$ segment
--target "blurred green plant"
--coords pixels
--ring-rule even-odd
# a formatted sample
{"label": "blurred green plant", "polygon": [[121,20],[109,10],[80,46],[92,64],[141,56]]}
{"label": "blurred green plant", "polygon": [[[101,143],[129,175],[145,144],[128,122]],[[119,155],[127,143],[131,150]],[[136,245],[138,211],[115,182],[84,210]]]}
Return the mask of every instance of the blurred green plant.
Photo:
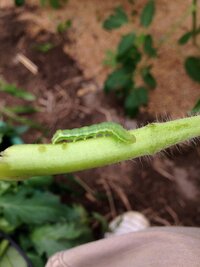
{"label": "blurred green plant", "polygon": [[[200,33],[200,28],[198,25],[197,15],[198,7],[198,1],[196,0],[192,0],[192,4],[190,8],[190,12],[192,19],[191,30],[190,30],[185,33],[179,38],[178,43],[181,45],[185,45],[190,41],[192,41],[195,48],[196,47],[197,49],[199,54],[199,47],[197,41],[197,37]],[[200,56],[193,56],[189,55],[191,56],[187,56],[185,60],[185,68],[186,72],[192,80],[196,81],[196,82],[200,83],[200,77],[199,72],[200,74]]]}
{"label": "blurred green plant", "polygon": [[[33,121],[33,120],[26,118],[20,115],[30,114],[39,111],[39,109],[29,104],[30,105],[21,105],[7,106],[1,105],[0,108],[0,115],[6,116],[5,117],[11,122],[15,121],[16,122],[20,122],[18,123],[24,124],[33,128],[36,128],[40,130],[45,131],[44,127],[43,127],[38,123]],[[0,92],[2,92],[12,96],[15,98],[17,98],[30,102],[36,100],[36,96],[31,93],[21,88],[18,88],[16,85],[7,83],[1,77],[0,80]]]}
{"label": "blurred green plant", "polygon": [[[154,45],[152,36],[146,32],[146,30],[140,33],[130,32],[122,37],[117,49],[116,53],[107,52],[104,64],[110,66],[114,69],[107,78],[104,85],[104,91],[107,93],[114,92],[118,98],[123,100],[125,112],[128,116],[132,117],[136,115],[139,110],[139,107],[148,103],[148,89],[156,89],[156,81],[152,73],[152,59],[157,56],[157,51]],[[116,29],[129,22],[129,17],[121,6],[115,8],[113,15],[112,13],[104,22],[103,27],[107,30],[111,30]],[[149,27],[153,20],[155,12],[155,0],[148,0],[141,13],[140,18],[140,22],[141,26],[146,28]],[[138,82],[138,80],[142,80],[142,82]]]}
{"label": "blurred green plant", "polygon": [[61,34],[65,32],[70,28],[71,28],[72,24],[72,21],[69,19],[63,22],[60,22],[57,26],[57,31],[60,35]]}
{"label": "blurred green plant", "polygon": [[191,111],[190,114],[191,115],[200,114],[200,99],[198,99]]}
{"label": "blurred green plant", "polygon": [[36,99],[34,95],[32,93],[28,92],[23,89],[19,88],[15,85],[14,84],[10,84],[6,82],[1,79],[0,80],[0,91],[4,92],[21,99],[29,101],[32,101]]}
{"label": "blurred green plant", "polygon": [[104,21],[103,26],[105,29],[109,30],[116,29],[127,23],[128,23],[128,17],[124,10],[121,6],[115,8],[113,14],[112,14]]}
{"label": "blurred green plant", "polygon": [[51,6],[52,8],[57,9],[61,8],[63,4],[67,3],[68,0],[40,0],[41,5],[43,6],[47,5],[47,4]]}
{"label": "blurred green plant", "polygon": [[[27,266],[27,262],[25,260],[15,248],[11,246],[9,246],[9,242],[8,241],[4,239],[0,244],[6,244],[5,242],[7,242],[7,245],[5,248],[5,253],[3,250],[2,256],[0,253],[0,267],[13,267],[11,266],[20,267],[32,267],[31,265]],[[43,265],[38,265],[39,267]]]}
{"label": "blurred green plant", "polygon": [[105,55],[105,59],[103,60],[103,64],[106,66],[114,68],[117,67],[117,53],[111,50],[107,50]]}
{"label": "blurred green plant", "polygon": [[[0,231],[9,234],[22,249],[30,259],[35,267],[43,266],[49,256],[58,251],[76,246],[89,241],[93,240],[92,233],[89,227],[89,217],[83,206],[76,204],[69,206],[67,206],[61,203],[59,195],[54,193],[52,189],[56,186],[56,183],[51,176],[48,177],[44,176],[42,177],[34,177],[25,182],[18,183],[0,182]],[[10,248],[8,245],[7,248],[1,253],[0,266],[4,256]],[[5,240],[4,238],[0,243],[0,248],[2,245]],[[11,256],[12,260],[16,257]]]}
{"label": "blurred green plant", "polygon": [[54,48],[54,44],[49,42],[45,42],[47,43],[38,44],[34,46],[35,50],[36,50],[42,53],[47,53],[52,49]]}
{"label": "blurred green plant", "polygon": [[[195,55],[190,55],[186,57],[184,64],[185,70],[189,77],[194,81],[198,83],[200,83],[200,61],[199,50],[200,48],[197,41],[197,37],[199,36],[200,32],[200,26],[198,26],[198,18],[197,14],[198,8],[198,4],[199,4],[197,0],[192,0],[192,4],[190,10],[191,18],[192,16],[191,30],[188,31],[181,36],[178,41],[179,45],[186,45],[191,40],[193,44],[196,49],[198,54],[194,56]],[[199,99],[190,113],[194,114],[199,111]]]}
{"label": "blurred green plant", "polygon": [[[92,231],[90,227],[90,223],[95,220],[102,226],[102,231],[107,226],[105,218],[97,213],[89,215],[82,205],[71,203],[67,205],[61,203],[61,199],[62,195],[67,193],[68,196],[81,193],[83,189],[73,176],[69,175],[69,179],[71,182],[69,186],[60,181],[55,181],[52,176],[36,176],[22,182],[0,182],[0,267],[10,266],[21,267],[27,267],[26,258],[31,262],[33,267],[43,267],[48,257],[58,251],[70,248],[94,240]],[[27,128],[13,127],[9,126],[5,123],[1,122],[0,127],[0,142],[3,148],[11,144],[23,143],[20,134],[24,132]],[[10,139],[8,144],[5,140]],[[14,247],[12,242],[15,243]]]}
{"label": "blurred green plant", "polygon": [[185,68],[188,75],[195,81],[199,83],[200,83],[200,56],[198,57],[194,56],[190,56],[186,58],[185,63]]}
{"label": "blurred green plant", "polygon": [[198,1],[196,0],[192,0],[192,3],[190,9],[190,13],[192,17],[192,19],[191,30],[185,33],[179,38],[178,42],[180,45],[184,45],[184,44],[188,43],[188,41],[192,40],[194,45],[197,46],[197,37],[200,33],[200,27],[198,27],[197,13],[198,9]]}
{"label": "blurred green plant", "polygon": [[24,133],[28,130],[28,127],[26,126],[20,126],[14,127],[2,121],[0,121],[0,151],[1,151],[8,147],[12,145],[21,144],[23,144],[23,139],[19,136]]}
{"label": "blurred green plant", "polygon": [[13,0],[15,1],[15,5],[18,6],[23,6],[25,4],[25,0]]}
{"label": "blurred green plant", "polygon": [[142,26],[147,27],[151,24],[155,13],[155,1],[153,0],[149,0],[143,9],[140,17],[140,22]]}
{"label": "blurred green plant", "polygon": [[[63,4],[67,3],[68,0],[39,0],[42,7],[43,6],[50,5],[52,8],[57,9],[61,8]],[[26,2],[26,0],[14,0],[16,6],[20,6],[19,7],[24,5]]]}

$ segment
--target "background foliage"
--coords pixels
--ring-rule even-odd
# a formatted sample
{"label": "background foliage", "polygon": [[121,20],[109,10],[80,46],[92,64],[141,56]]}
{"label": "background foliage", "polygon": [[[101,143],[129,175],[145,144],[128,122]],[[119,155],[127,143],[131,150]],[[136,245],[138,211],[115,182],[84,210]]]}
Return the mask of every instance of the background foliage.
{"label": "background foliage", "polygon": [[[126,114],[132,117],[137,113],[141,105],[146,105],[148,101],[148,89],[156,89],[156,81],[151,72],[152,65],[149,59],[157,57],[157,52],[153,44],[153,39],[151,35],[141,31],[142,32],[137,33],[134,31],[127,34],[122,37],[115,54],[115,66],[113,66],[113,62],[110,64],[114,69],[107,78],[105,82],[104,89],[106,93],[114,92],[118,98],[122,100]],[[107,30],[111,30],[116,29],[130,22],[129,16],[120,5],[114,11],[103,23],[103,27]],[[140,25],[145,28],[149,27],[153,19],[155,12],[155,2],[151,0],[147,2],[140,15]],[[139,75],[142,81],[138,82]],[[109,64],[108,58],[106,61],[107,65]]]}

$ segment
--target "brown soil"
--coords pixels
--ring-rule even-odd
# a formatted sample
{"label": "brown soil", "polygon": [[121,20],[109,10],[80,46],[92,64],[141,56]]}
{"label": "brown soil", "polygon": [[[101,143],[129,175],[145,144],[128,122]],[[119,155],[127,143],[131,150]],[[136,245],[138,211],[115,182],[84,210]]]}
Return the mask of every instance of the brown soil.
{"label": "brown soil", "polygon": [[[85,0],[81,5],[79,0],[68,1],[66,8],[56,12],[51,9],[40,9],[36,12],[27,12],[21,15],[21,19],[34,21],[34,29],[31,30],[32,34],[36,33],[43,28],[55,33],[57,23],[70,19],[72,20],[72,28],[68,33],[72,41],[71,45],[67,44],[63,46],[65,52],[73,57],[81,68],[86,79],[95,79],[101,89],[107,75],[111,70],[102,64],[105,57],[105,51],[109,49],[114,50],[118,43],[122,35],[134,30],[140,32],[139,26],[135,18],[131,19],[133,23],[127,25],[118,30],[108,32],[102,29],[102,22],[112,11],[115,6],[122,5],[130,13],[133,7],[128,1],[123,0],[113,1]],[[182,116],[194,106],[196,99],[200,97],[199,89],[199,85],[192,81],[186,74],[183,65],[186,54],[196,54],[194,47],[190,44],[181,48],[178,46],[177,41],[181,35],[191,28],[191,17],[187,15],[186,19],[182,19],[188,8],[191,4],[191,0],[177,0],[179,1],[156,0],[157,9],[156,16],[150,30],[154,37],[155,42],[159,44],[160,40],[166,39],[164,43],[160,48],[158,60],[154,61],[153,72],[156,78],[158,85],[155,91],[150,92],[150,99],[147,111],[154,115],[170,113],[172,117]],[[140,1],[135,1],[134,9],[139,13],[146,2],[142,0]],[[176,26],[180,20],[183,20],[179,27]],[[33,0],[32,2],[38,2]]]}
{"label": "brown soil", "polygon": [[[125,118],[122,110],[115,101],[103,95],[102,86],[103,82],[109,70],[101,65],[106,49],[116,46],[122,32],[129,30],[128,27],[113,34],[105,32],[101,27],[101,22],[116,5],[124,1],[97,1],[86,0],[82,5],[75,0],[69,2],[66,8],[60,11],[44,10],[29,6],[18,9],[10,7],[0,10],[0,76],[6,81],[26,89],[37,96],[37,100],[33,104],[41,111],[28,117],[39,122],[50,130],[45,138],[39,130],[31,130],[24,137],[25,141],[29,143],[37,142],[41,136],[40,142],[49,142],[50,138],[57,128],[71,128],[107,120],[112,120],[120,122],[128,128],[133,128],[154,120],[154,114],[162,116],[166,113],[173,117],[184,114],[191,108],[199,95],[199,87],[188,78],[182,66],[184,57],[182,53],[177,54],[177,48],[168,43],[162,47],[159,59],[154,66],[154,73],[158,82],[158,88],[151,95],[149,107],[143,110],[135,120]],[[200,164],[198,160],[200,153],[199,146],[191,145],[187,147],[180,147],[180,151],[173,149],[149,159],[144,159],[120,163],[115,165],[77,173],[76,178],[84,189],[84,194],[71,200],[80,201],[91,211],[98,211],[110,219],[118,214],[131,209],[139,211],[146,215],[153,225],[181,225],[200,226],[200,218],[199,200],[200,192]],[[154,24],[152,28],[153,33],[160,38],[164,29],[168,28],[173,18],[175,6],[181,14],[190,1],[182,1],[158,1],[159,11],[155,20],[161,18],[167,11],[166,25],[163,21],[158,25]],[[55,24],[64,19],[73,19],[73,27],[66,33],[61,35],[55,34]],[[39,72],[35,75],[22,64],[16,61],[16,57],[19,53],[24,55],[37,66]],[[0,106],[19,104],[24,104],[25,102],[0,93]],[[36,45],[50,41],[55,46],[47,53],[42,53],[35,50]],[[143,6],[142,2],[137,6],[138,10]],[[129,8],[129,4],[125,4],[125,8]],[[192,50],[188,46],[188,51]]]}

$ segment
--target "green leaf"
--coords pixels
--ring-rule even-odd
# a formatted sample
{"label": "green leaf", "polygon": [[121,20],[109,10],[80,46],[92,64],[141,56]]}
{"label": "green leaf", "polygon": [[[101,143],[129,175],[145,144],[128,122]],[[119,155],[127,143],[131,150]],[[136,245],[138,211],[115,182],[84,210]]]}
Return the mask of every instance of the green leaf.
{"label": "green leaf", "polygon": [[187,58],[186,57],[185,64],[185,68],[187,73],[190,77],[190,78],[199,83],[200,83],[200,57],[197,57],[191,56]]}
{"label": "green leaf", "polygon": [[53,44],[49,42],[41,44],[38,44],[34,46],[35,50],[36,50],[42,53],[46,53],[50,51],[50,50],[54,48],[54,44]]}
{"label": "green leaf", "polygon": [[0,195],[2,195],[6,192],[8,191],[11,186],[11,183],[3,181],[0,181]]}
{"label": "green leaf", "polygon": [[132,75],[123,68],[116,70],[110,74],[105,82],[104,87],[104,91],[107,92],[121,90],[132,87]]}
{"label": "green leaf", "polygon": [[119,57],[118,55],[117,60],[122,65],[124,70],[132,77],[134,74],[135,69],[136,71],[137,65],[141,60],[142,56],[142,55],[138,48],[137,47],[133,45],[133,47],[123,56]]}
{"label": "green leaf", "polygon": [[57,9],[61,7],[60,2],[60,0],[49,0],[50,5],[55,9]]}
{"label": "green leaf", "polygon": [[29,186],[33,188],[37,188],[41,189],[41,188],[50,186],[53,182],[53,176],[34,176],[36,177],[32,177],[24,181],[24,184]]}
{"label": "green leaf", "polygon": [[65,218],[67,214],[67,210],[65,206],[59,203],[59,199],[54,195],[50,193],[43,193],[35,191],[33,192],[24,188],[15,194],[5,194],[0,197],[0,209],[3,213],[6,219],[14,225],[21,223],[39,224],[47,222],[54,222],[62,218]]}
{"label": "green leaf", "polygon": [[71,20],[67,20],[67,21],[59,23],[57,26],[57,32],[61,34],[65,32],[70,28],[71,28],[72,24],[72,21]]}
{"label": "green leaf", "polygon": [[144,50],[146,54],[150,57],[155,57],[157,56],[157,52],[155,48],[153,46],[153,40],[151,35],[146,35],[144,41]]}
{"label": "green leaf", "polygon": [[70,208],[69,209],[67,216],[68,221],[75,222],[73,221],[77,221],[82,224],[88,223],[88,215],[86,211],[83,206],[79,205],[76,204],[75,206],[75,204]]}
{"label": "green leaf", "polygon": [[23,89],[19,88],[12,84],[8,84],[1,80],[0,81],[0,91],[5,92],[11,95],[28,101],[32,101],[36,99],[34,95],[33,94],[28,92]]}
{"label": "green leaf", "polygon": [[193,115],[198,114],[196,113],[200,113],[200,99],[198,99],[198,100],[193,108],[190,113]]}
{"label": "green leaf", "polygon": [[142,11],[140,19],[141,25],[145,27],[148,27],[151,23],[153,19],[155,12],[155,1],[153,0],[149,0]]}
{"label": "green leaf", "polygon": [[[193,31],[189,31],[187,32],[180,37],[178,41],[179,44],[182,45],[186,44],[192,37],[194,34],[194,32]],[[200,29],[199,27],[196,31],[196,35],[200,34]]]}
{"label": "green leaf", "polygon": [[179,40],[178,41],[179,44],[182,45],[186,44],[191,38],[192,36],[192,32],[190,31],[181,36]]}
{"label": "green leaf", "polygon": [[107,50],[105,55],[105,59],[103,60],[103,64],[110,67],[115,68],[117,66],[117,62],[116,57],[117,57],[116,52],[114,52],[111,50]]}
{"label": "green leaf", "polygon": [[0,145],[3,141],[3,135],[4,134],[0,133]]}
{"label": "green leaf", "polygon": [[142,77],[147,86],[151,89],[155,89],[157,85],[157,84],[155,79],[151,73],[151,66],[149,66],[142,69]]}
{"label": "green leaf", "polygon": [[63,223],[56,223],[58,224],[50,225],[46,225],[39,227],[38,227],[34,230],[32,232],[30,237],[39,255],[41,255],[45,252],[48,257],[57,252],[66,249],[68,249],[75,246],[75,245],[83,243],[87,241],[91,241],[92,240],[91,235],[89,228],[83,225],[78,225],[77,227],[74,223],[69,224]]}
{"label": "green leaf", "polygon": [[18,115],[14,113],[8,109],[6,108],[8,107],[5,107],[1,108],[0,113],[1,115],[1,113],[8,117],[9,118],[14,121],[19,122],[22,124],[24,124],[33,128],[35,128],[45,132],[47,130],[43,127],[45,126],[40,125],[39,123],[35,122],[31,119],[26,118]]}
{"label": "green leaf", "polygon": [[9,245],[9,241],[5,239],[3,239],[0,243],[0,260],[2,256],[3,256],[7,249]]}
{"label": "green leaf", "polygon": [[137,35],[137,37],[135,41],[136,48],[137,47],[141,47],[144,43],[146,35],[144,33],[140,33],[142,34]]}
{"label": "green leaf", "polygon": [[103,24],[103,28],[107,29],[108,30],[116,29],[127,23],[128,23],[128,17],[124,10],[120,5],[119,7],[115,8],[114,13],[109,16],[104,22]]}
{"label": "green leaf", "polygon": [[7,107],[7,110],[17,114],[30,114],[38,111],[35,107],[31,106],[26,106],[16,105],[18,106]]}
{"label": "green leaf", "polygon": [[[17,230],[18,234],[18,243],[19,243],[22,250],[27,252],[28,251],[32,250],[33,246],[32,242],[31,242],[30,238],[27,238],[27,233],[26,229],[24,232],[23,230],[25,225],[23,225],[21,229],[20,226]],[[32,226],[30,226],[30,231],[32,231]],[[23,231],[20,231],[21,230]]]}
{"label": "green leaf", "polygon": [[0,133],[2,133],[4,135],[9,135],[7,136],[16,135],[16,136],[24,133],[29,129],[29,127],[24,125],[22,126],[16,126],[18,127],[10,125],[2,121],[0,121]]}
{"label": "green leaf", "polygon": [[136,36],[134,32],[128,34],[124,36],[123,36],[119,44],[118,49],[118,57],[122,57],[127,53],[128,53],[131,48],[133,47],[135,38],[136,38]]}
{"label": "green leaf", "polygon": [[19,135],[24,133],[30,128],[28,126],[24,125],[20,126],[14,127],[15,132]]}
{"label": "green leaf", "polygon": [[142,105],[146,105],[148,101],[148,93],[146,89],[147,88],[139,87],[131,91],[131,93],[126,97],[125,102],[125,106],[126,114],[132,117],[136,115],[138,111],[140,106]]}
{"label": "green leaf", "polygon": [[40,256],[39,256],[35,253],[27,253],[27,255],[34,267],[44,267],[45,265],[45,263]]}
{"label": "green leaf", "polygon": [[40,0],[40,5],[44,7],[47,1],[48,0]]}
{"label": "green leaf", "polygon": [[15,5],[18,6],[23,6],[25,4],[25,0],[15,0]]}
{"label": "green leaf", "polygon": [[18,144],[22,144],[24,143],[20,136],[23,133],[28,130],[28,127],[26,126],[22,126],[16,127],[7,124],[1,121],[0,122],[0,143],[2,143],[1,148],[2,150],[9,146],[10,145]]}
{"label": "green leaf", "polygon": [[10,233],[14,231],[16,229],[16,225],[14,225],[8,222],[4,217],[0,217],[0,231],[2,231],[6,233]]}
{"label": "green leaf", "polygon": [[93,212],[92,214],[95,220],[100,223],[101,227],[101,231],[103,235],[107,230],[108,232],[108,223],[105,217],[100,214],[96,212]]}
{"label": "green leaf", "polygon": [[0,181],[0,196],[4,194],[9,192],[13,192],[16,191],[17,186],[17,182]]}
{"label": "green leaf", "polygon": [[0,260],[0,267],[27,267],[27,265],[25,261],[22,257],[13,247],[9,247],[5,254],[3,256]]}

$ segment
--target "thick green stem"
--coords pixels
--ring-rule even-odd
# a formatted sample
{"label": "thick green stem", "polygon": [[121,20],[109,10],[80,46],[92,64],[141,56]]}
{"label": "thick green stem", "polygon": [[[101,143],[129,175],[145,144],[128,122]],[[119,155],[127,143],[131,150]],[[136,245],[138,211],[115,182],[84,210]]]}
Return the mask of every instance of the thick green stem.
{"label": "thick green stem", "polygon": [[0,179],[23,179],[32,176],[37,175],[56,174],[72,172],[106,165],[146,155],[151,155],[173,145],[190,139],[195,137],[200,136],[200,115],[192,117],[161,123],[153,123],[146,126],[129,132],[136,136],[136,142],[132,144],[128,144],[118,141],[111,137],[102,137],[90,139],[73,143],[67,143],[52,145],[53,144],[25,145],[19,145],[11,146],[2,153],[0,160]]}

